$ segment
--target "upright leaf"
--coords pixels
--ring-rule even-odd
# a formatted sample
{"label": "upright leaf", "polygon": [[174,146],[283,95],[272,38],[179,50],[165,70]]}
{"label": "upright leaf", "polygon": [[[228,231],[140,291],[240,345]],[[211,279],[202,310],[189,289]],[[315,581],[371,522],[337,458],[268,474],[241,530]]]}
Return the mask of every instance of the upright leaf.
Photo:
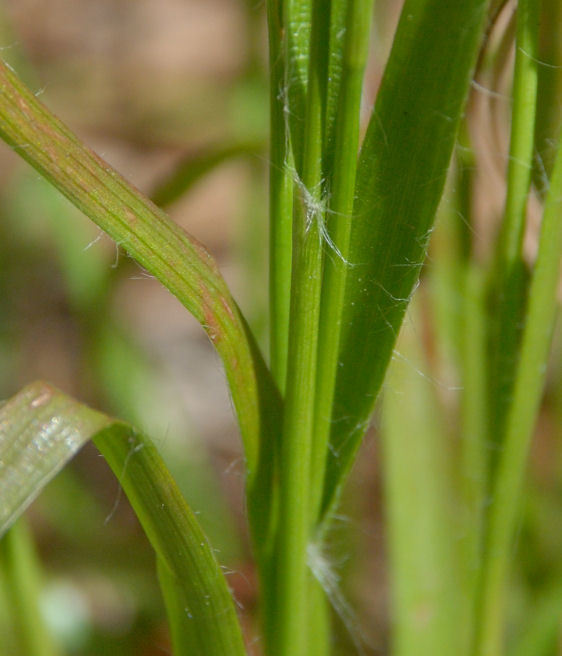
{"label": "upright leaf", "polygon": [[324,501],[325,510],[330,506],[339,486],[350,466],[364,432],[386,369],[399,328],[420,272],[438,203],[442,192],[459,122],[483,30],[487,0],[468,0],[464,2],[443,2],[439,0],[406,0],[394,42],[360,156],[350,249],[338,377]]}
{"label": "upright leaf", "polygon": [[382,453],[385,476],[385,502],[388,531],[387,547],[390,567],[393,656],[433,656],[439,654],[466,654],[468,632],[467,621],[467,598],[461,566],[458,515],[461,508],[453,474],[452,444],[446,431],[435,394],[433,382],[419,375],[417,368],[427,368],[419,338],[410,326],[404,326],[399,343],[405,358],[396,358],[389,367],[388,386],[383,397]]}

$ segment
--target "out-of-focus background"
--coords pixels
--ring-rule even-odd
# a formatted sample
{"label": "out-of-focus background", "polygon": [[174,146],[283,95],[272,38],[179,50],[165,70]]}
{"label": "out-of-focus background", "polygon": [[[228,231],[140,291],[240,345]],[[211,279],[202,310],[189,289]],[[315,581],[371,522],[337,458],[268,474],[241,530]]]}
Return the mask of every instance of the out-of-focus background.
{"label": "out-of-focus background", "polygon": [[[2,0],[0,7],[0,53],[78,136],[149,196],[182,164],[193,178],[186,192],[169,204],[170,216],[210,249],[263,346],[267,349],[267,157],[268,119],[267,52],[264,2],[245,0]],[[202,330],[175,299],[5,146],[0,146],[0,398],[7,398],[33,379],[44,378],[83,401],[136,424],[156,441],[217,551],[239,605],[242,621],[255,653],[259,653],[256,625],[256,581],[246,530],[239,440],[221,366]],[[46,490],[28,512],[44,571],[45,587],[42,601],[47,620],[66,653],[76,655],[146,656],[171,653],[163,608],[157,586],[152,553],[135,518],[110,471],[93,447],[86,447]],[[329,545],[347,622],[336,620],[336,654],[388,654],[389,624],[380,474],[377,467],[377,443],[371,430],[352,476]],[[561,454],[562,378],[559,364],[553,369],[531,467],[534,491],[520,529],[519,550],[524,553],[515,575],[520,614],[524,614],[536,593],[551,585],[550,569],[562,570],[558,554],[562,544]],[[503,202],[502,176],[493,177],[505,164],[507,102],[495,109],[500,124],[488,126],[493,144],[482,164],[488,188],[476,198],[480,220],[475,237],[483,253]],[[365,95],[365,117],[372,104],[401,3],[395,0],[377,2],[377,17]],[[455,411],[456,374],[434,342],[440,337],[429,324],[420,326],[429,355],[427,368],[447,418]],[[477,118],[490,97],[482,93],[474,96],[472,110]],[[562,344],[559,334],[555,349],[559,363]]]}

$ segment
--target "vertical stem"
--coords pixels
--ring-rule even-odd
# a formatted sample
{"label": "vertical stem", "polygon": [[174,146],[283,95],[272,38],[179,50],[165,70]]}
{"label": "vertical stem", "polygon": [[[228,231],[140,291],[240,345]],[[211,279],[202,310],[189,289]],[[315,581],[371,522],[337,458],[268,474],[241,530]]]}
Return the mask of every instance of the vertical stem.
{"label": "vertical stem", "polygon": [[549,65],[537,66],[538,78],[537,109],[535,123],[535,148],[539,165],[535,167],[534,176],[538,188],[546,193],[545,184],[545,174],[550,175],[555,154],[552,150],[552,144],[557,135],[560,118],[559,110],[562,102],[562,77],[559,71],[562,64],[562,3],[558,0],[541,0],[540,7],[539,27],[540,33],[538,51],[538,60]]}
{"label": "vertical stem", "polygon": [[487,401],[485,392],[486,386],[486,341],[483,276],[476,262],[468,261],[463,270],[463,298],[460,354],[462,370],[463,389],[461,400],[461,417],[463,452],[463,474],[466,500],[470,519],[471,545],[469,556],[470,570],[477,567],[480,561],[487,473],[486,446],[486,433]]}
{"label": "vertical stem", "polygon": [[[432,383],[418,375],[413,368],[424,369],[426,365],[420,341],[413,330],[403,329],[398,347],[406,359],[392,362],[388,375],[388,385],[383,401],[381,445],[383,461],[388,553],[390,568],[393,656],[463,656],[466,648],[466,627],[463,604],[464,590],[458,583],[458,526],[456,521],[457,497],[451,463],[450,441],[442,423]],[[409,311],[415,313],[419,309],[414,302]],[[420,314],[414,314],[413,326]]]}
{"label": "vertical stem", "polygon": [[529,291],[529,301],[512,399],[507,417],[505,437],[493,489],[483,573],[478,604],[478,630],[474,654],[478,656],[499,656],[502,652],[502,628],[505,585],[509,567],[510,547],[514,532],[530,440],[540,401],[546,370],[546,363],[557,306],[556,292],[559,278],[560,256],[562,249],[562,150],[560,141],[545,207],[537,259]]}
{"label": "vertical stem", "polygon": [[10,605],[13,612],[14,628],[22,654],[26,656],[55,656],[59,653],[41,615],[39,605],[40,573],[32,539],[28,528],[24,520],[20,519],[4,537],[0,543],[0,561],[5,571],[7,591],[9,595]]}
{"label": "vertical stem", "polygon": [[283,28],[282,3],[278,0],[268,0],[268,20],[270,75],[270,166],[269,170],[270,220],[270,339],[271,369],[279,388],[283,392],[285,384],[287,363],[291,273],[292,208],[293,198],[292,180],[288,164],[290,157],[290,150],[288,128],[285,118],[283,96],[286,79],[285,62],[282,45],[283,41]]}
{"label": "vertical stem", "polygon": [[507,193],[500,248],[504,267],[509,268],[520,257],[524,231],[527,199],[531,177],[534,137],[534,124],[536,108],[537,76],[538,0],[519,0],[517,7],[516,53],[512,95],[513,105],[511,125],[510,152],[507,175]]}
{"label": "vertical stem", "polygon": [[459,275],[457,280],[461,291],[460,315],[457,327],[459,335],[459,361],[463,388],[460,397],[462,494],[467,511],[468,527],[463,542],[465,549],[463,574],[465,581],[467,607],[468,647],[471,643],[474,624],[474,597],[476,590],[475,572],[481,567],[488,468],[487,445],[488,414],[487,377],[487,331],[485,305],[486,294],[485,275],[473,249],[473,236],[474,214],[472,204],[474,159],[467,133],[461,137],[464,147],[459,150],[458,164],[459,170],[456,182],[457,196],[457,209],[461,218],[457,219]]}
{"label": "vertical stem", "polygon": [[[480,656],[497,656],[502,653],[503,591],[508,569],[510,545],[527,450],[535,414],[524,429],[523,417],[518,417],[519,426],[513,426],[513,417],[522,411],[515,397],[522,376],[528,375],[523,360],[529,347],[529,333],[536,329],[530,305],[536,304],[533,312],[537,312],[536,301],[530,298],[527,316],[523,315],[526,303],[525,265],[521,254],[526,214],[526,201],[531,179],[535,113],[536,109],[538,0],[520,0],[517,7],[516,53],[513,86],[513,100],[510,154],[507,176],[507,193],[504,220],[499,238],[497,259],[493,273],[496,287],[497,315],[493,323],[490,410],[490,435],[501,447],[499,459],[492,471],[491,487],[493,494],[485,540],[484,560],[476,595],[475,655]],[[539,379],[526,391],[530,398],[541,393],[542,383]],[[532,285],[535,298],[539,260]],[[543,368],[546,354],[536,362]],[[547,216],[552,210],[545,209],[544,237]],[[525,319],[525,326],[522,337],[520,326]],[[523,408],[530,407],[527,399],[522,404]],[[554,202],[549,195],[549,206]]]}
{"label": "vertical stem", "polygon": [[317,516],[321,503],[334,396],[340,338],[341,320],[348,264],[347,259],[349,247],[358,151],[361,94],[365,66],[367,57],[372,7],[372,0],[346,0],[348,4],[341,84],[335,122],[336,128],[331,197],[327,215],[327,221],[332,245],[328,245],[327,257],[325,263],[321,313],[319,327],[319,351],[316,396],[315,426],[311,473],[313,498],[312,503],[313,517]]}
{"label": "vertical stem", "polygon": [[499,239],[496,268],[493,272],[497,307],[497,317],[494,323],[491,397],[492,397],[490,426],[493,432],[492,439],[501,438],[510,401],[514,373],[521,335],[520,325],[525,302],[527,280],[525,266],[522,255],[522,245],[526,221],[527,200],[532,174],[534,134],[538,79],[537,68],[538,0],[520,0],[517,5],[516,50],[512,97],[513,101],[509,158],[507,174],[507,189],[504,218]]}
{"label": "vertical stem", "polygon": [[314,394],[316,375],[318,326],[322,264],[321,224],[323,220],[322,211],[321,171],[323,98],[321,77],[323,48],[322,19],[329,6],[327,0],[313,0],[309,77],[305,121],[305,138],[302,163],[302,177],[296,181],[297,196],[294,209],[293,252],[288,365],[285,412],[280,464],[280,495],[277,582],[277,599],[275,623],[275,640],[272,651],[278,656],[305,656],[308,646],[308,602],[309,576],[307,564],[307,547],[310,536],[310,462],[311,440],[314,423]]}

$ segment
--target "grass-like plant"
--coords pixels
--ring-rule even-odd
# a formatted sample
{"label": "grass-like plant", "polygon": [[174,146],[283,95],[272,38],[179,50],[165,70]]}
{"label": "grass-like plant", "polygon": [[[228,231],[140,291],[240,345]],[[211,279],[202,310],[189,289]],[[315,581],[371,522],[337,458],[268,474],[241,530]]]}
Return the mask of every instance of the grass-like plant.
{"label": "grass-like plant", "polygon": [[[407,308],[419,278],[473,78],[489,29],[505,2],[413,0],[405,2],[375,104],[362,138],[360,112],[371,25],[372,0],[267,0],[270,59],[270,355],[268,364],[209,252],[84,145],[3,63],[0,67],[0,136],[176,296],[201,324],[222,359],[244,446],[248,519],[259,576],[263,652],[269,656],[325,655],[331,652],[329,611],[330,583],[321,554],[341,492],[367,427]],[[394,653],[400,656],[447,654],[497,656],[503,653],[504,596],[527,452],[541,396],[554,318],[562,236],[562,150],[555,157],[545,202],[537,256],[530,268],[522,253],[533,158],[538,70],[536,0],[518,1],[510,151],[505,216],[491,263],[481,266],[469,244],[456,253],[457,280],[465,293],[459,360],[466,381],[461,453],[449,457],[447,442],[432,409],[435,401],[419,381],[410,382],[396,369],[391,387],[403,390],[403,401],[389,396],[383,412],[384,464],[391,568]],[[130,426],[88,408],[45,383],[35,381],[0,407],[0,530],[6,530],[44,486],[88,439],[92,439],[117,475],[154,549],[175,653],[208,656],[247,654],[233,602],[214,553],[150,440]],[[24,622],[34,596],[21,594],[22,631],[29,656],[56,652],[38,636],[40,622]],[[4,539],[3,559],[16,573],[22,566],[26,536],[13,529]],[[471,209],[463,205],[462,184],[470,169],[460,151],[455,170],[460,211],[470,220]],[[155,200],[166,203],[194,173],[191,167],[161,189]],[[495,463],[488,462],[487,441],[501,445]],[[26,589],[21,576],[9,584],[15,596]],[[460,507],[468,519],[461,532],[455,510]],[[422,356],[404,341],[412,362]],[[452,476],[451,459],[461,477]]]}

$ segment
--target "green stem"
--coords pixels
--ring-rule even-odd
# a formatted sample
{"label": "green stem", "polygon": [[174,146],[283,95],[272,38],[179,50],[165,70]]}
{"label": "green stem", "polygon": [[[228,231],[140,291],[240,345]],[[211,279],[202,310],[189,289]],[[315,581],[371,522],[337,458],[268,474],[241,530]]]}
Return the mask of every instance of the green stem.
{"label": "green stem", "polygon": [[265,144],[262,140],[250,139],[212,146],[194,154],[190,154],[180,161],[171,173],[157,183],[150,195],[151,200],[161,208],[168,207],[188,193],[201,179],[223,163],[232,159],[246,157],[250,159],[255,157],[256,152],[264,152]]}
{"label": "green stem", "polygon": [[313,518],[318,515],[321,503],[331,422],[340,342],[341,321],[348,265],[347,261],[352,218],[359,138],[360,105],[364,72],[368,51],[372,0],[345,0],[347,4],[346,28],[339,100],[335,120],[336,127],[331,196],[327,214],[327,223],[332,244],[328,246],[327,256],[325,263],[319,331],[319,349],[316,396],[315,401],[315,427],[311,473],[313,497],[312,504]]}
{"label": "green stem", "polygon": [[468,559],[471,570],[480,564],[486,490],[487,461],[486,456],[486,425],[487,409],[485,364],[486,360],[486,341],[483,276],[479,266],[473,262],[466,262],[462,279],[464,296],[462,309],[461,340],[461,360],[463,387],[461,402],[461,410],[463,474],[464,491],[470,519],[470,545]]}
{"label": "green stem", "polygon": [[501,436],[510,400],[516,361],[521,335],[520,325],[524,308],[527,284],[526,268],[522,256],[522,246],[526,222],[527,199],[532,175],[534,132],[538,82],[537,63],[538,0],[520,0],[517,5],[516,52],[513,85],[513,102],[505,211],[498,246],[498,253],[493,284],[496,290],[497,318],[495,322],[493,338],[491,404],[492,415],[490,422],[493,440]]}
{"label": "green stem", "polygon": [[285,385],[287,363],[292,251],[291,253],[292,229],[293,186],[289,163],[291,158],[288,129],[283,99],[284,87],[286,83],[285,59],[283,55],[283,20],[280,0],[268,0],[269,55],[270,65],[270,132],[271,136],[269,176],[270,212],[270,341],[271,369],[279,388],[283,392]]}
{"label": "green stem", "polygon": [[313,0],[308,92],[306,105],[304,146],[301,178],[296,180],[296,200],[294,209],[293,254],[287,386],[280,468],[280,501],[277,582],[278,602],[275,621],[276,629],[272,652],[278,656],[305,656],[308,642],[309,576],[307,565],[307,547],[310,537],[311,522],[310,509],[310,463],[311,443],[314,424],[314,395],[316,375],[318,325],[322,268],[321,224],[323,220],[321,178],[323,95],[322,75],[323,43],[323,15],[328,9],[326,0]]}
{"label": "green stem", "polygon": [[[458,172],[455,186],[456,190],[458,217],[456,221],[458,275],[455,281],[461,290],[459,319],[456,326],[459,337],[459,362],[463,388],[460,397],[462,494],[466,505],[469,528],[463,541],[465,548],[464,571],[468,618],[467,625],[471,632],[473,625],[474,605],[473,601],[476,588],[474,573],[481,567],[488,468],[488,458],[486,442],[488,425],[487,368],[486,286],[482,268],[474,251],[473,241],[474,212],[472,203],[475,162],[468,135],[464,129],[460,140],[463,145],[458,154]],[[470,634],[469,643],[473,640]]]}
{"label": "green stem", "polygon": [[546,364],[557,305],[556,293],[559,278],[560,256],[562,249],[562,149],[559,145],[544,212],[537,258],[530,286],[528,305],[512,399],[507,417],[505,436],[493,488],[483,574],[478,605],[478,631],[474,653],[478,656],[497,656],[502,653],[502,632],[505,585],[509,567],[510,548],[517,518],[527,455],[544,383]]}
{"label": "green stem", "polygon": [[[458,585],[459,562],[455,480],[452,474],[450,440],[442,424],[433,384],[415,373],[412,369],[424,369],[426,365],[419,339],[411,328],[402,330],[399,350],[407,356],[392,363],[387,377],[388,387],[383,402],[381,442],[384,474],[384,488],[387,530],[387,549],[390,567],[393,656],[430,656],[461,655],[465,653],[467,629],[463,612],[464,589]],[[415,302],[410,312],[420,311]],[[413,326],[420,314],[414,314]]]}
{"label": "green stem", "polygon": [[29,528],[24,520],[20,519],[6,534],[0,543],[0,561],[3,567],[15,631],[21,654],[27,656],[55,656],[59,653],[46,626],[39,607],[40,582],[40,569]]}
{"label": "green stem", "polygon": [[538,189],[545,192],[545,177],[550,175],[555,154],[552,150],[552,144],[557,135],[560,118],[560,108],[562,101],[562,76],[559,71],[562,64],[562,4],[557,0],[542,0],[540,4],[540,33],[538,55],[538,59],[547,65],[538,67],[538,78],[537,109],[535,123],[535,138],[536,160],[538,164],[534,171],[534,179]]}
{"label": "green stem", "polygon": [[510,151],[507,175],[507,193],[504,220],[502,227],[501,255],[504,267],[509,269],[520,257],[524,232],[527,201],[532,169],[535,118],[537,95],[537,68],[538,0],[518,0],[517,12],[516,52],[513,85],[513,105],[511,125]]}

